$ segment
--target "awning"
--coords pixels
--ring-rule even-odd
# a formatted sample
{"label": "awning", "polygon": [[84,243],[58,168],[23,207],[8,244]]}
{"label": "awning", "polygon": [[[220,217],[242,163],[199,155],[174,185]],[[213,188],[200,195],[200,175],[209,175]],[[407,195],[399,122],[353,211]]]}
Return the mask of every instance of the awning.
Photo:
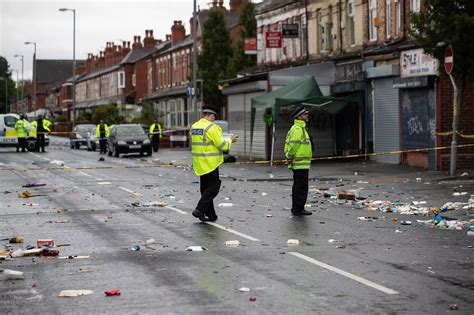
{"label": "awning", "polygon": [[[257,109],[262,109],[271,108],[273,117],[273,134],[275,134],[275,123],[282,107],[295,106],[306,106],[309,111],[317,111],[321,110],[333,115],[337,114],[349,104],[356,103],[362,108],[362,98],[360,94],[355,94],[344,97],[331,97],[323,96],[318,84],[313,76],[305,76],[277,90],[251,99],[251,150],[252,150],[255,119]],[[272,161],[273,157],[274,138],[272,139]]]}

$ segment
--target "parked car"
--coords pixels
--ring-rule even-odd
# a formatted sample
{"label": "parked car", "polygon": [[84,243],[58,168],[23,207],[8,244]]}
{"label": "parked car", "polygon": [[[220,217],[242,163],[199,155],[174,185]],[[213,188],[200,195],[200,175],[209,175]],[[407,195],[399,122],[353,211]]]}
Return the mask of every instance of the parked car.
{"label": "parked car", "polygon": [[123,124],[121,125],[114,125],[109,128],[109,132],[110,134],[107,143],[108,155],[117,157],[121,154],[132,153],[138,153],[142,156],[146,152],[148,156],[152,156],[152,147],[151,142],[141,125],[137,124]]}
{"label": "parked car", "polygon": [[96,128],[94,124],[77,124],[73,129],[70,135],[70,148],[73,149],[79,149],[81,145],[86,146],[87,144],[87,135],[90,131],[92,128]]}
{"label": "parked car", "polygon": [[[221,127],[222,131],[222,135],[224,140],[230,140],[230,139],[232,135],[229,131],[228,121],[222,120],[216,120],[213,122],[217,124]],[[236,157],[230,154],[229,155],[229,150],[225,151],[224,152],[224,163],[231,163],[236,162]]]}
{"label": "parked car", "polygon": [[90,151],[96,151],[98,146],[99,146],[99,141],[96,137],[96,127],[94,127],[94,128],[90,130],[91,131],[87,133],[86,142],[87,150]]}

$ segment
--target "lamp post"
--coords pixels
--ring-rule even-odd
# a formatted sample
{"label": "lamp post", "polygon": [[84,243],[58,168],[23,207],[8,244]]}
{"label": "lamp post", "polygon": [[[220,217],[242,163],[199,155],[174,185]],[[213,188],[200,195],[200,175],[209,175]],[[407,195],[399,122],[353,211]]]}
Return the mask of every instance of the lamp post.
{"label": "lamp post", "polygon": [[71,11],[73,14],[73,69],[72,73],[73,77],[72,90],[72,126],[74,129],[75,121],[75,105],[76,101],[75,88],[76,78],[75,71],[76,67],[75,50],[75,38],[76,14],[76,10],[74,9],[64,8],[60,8],[59,11],[62,12]]}
{"label": "lamp post", "polygon": [[36,105],[37,101],[36,88],[37,81],[36,79],[37,75],[36,60],[36,42],[25,42],[26,45],[34,45],[34,55],[33,68],[33,72],[34,76],[32,76],[33,80],[33,87],[32,108],[34,112],[34,117],[36,120]]}
{"label": "lamp post", "polygon": [[18,108],[19,96],[18,85],[19,79],[19,73],[18,69],[12,69],[12,71],[16,71],[16,105]]}
{"label": "lamp post", "polygon": [[21,60],[21,73],[22,73],[21,77],[22,81],[21,97],[22,101],[24,97],[24,55],[21,55],[17,54],[13,56],[15,57],[19,57]]}

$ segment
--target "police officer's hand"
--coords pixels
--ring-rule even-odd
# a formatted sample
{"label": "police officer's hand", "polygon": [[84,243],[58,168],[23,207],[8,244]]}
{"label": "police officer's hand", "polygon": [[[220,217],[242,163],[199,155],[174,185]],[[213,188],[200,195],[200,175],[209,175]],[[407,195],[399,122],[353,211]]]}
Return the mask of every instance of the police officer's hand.
{"label": "police officer's hand", "polygon": [[234,143],[237,141],[238,137],[238,136],[234,134],[234,136],[233,134],[230,138],[233,144]]}

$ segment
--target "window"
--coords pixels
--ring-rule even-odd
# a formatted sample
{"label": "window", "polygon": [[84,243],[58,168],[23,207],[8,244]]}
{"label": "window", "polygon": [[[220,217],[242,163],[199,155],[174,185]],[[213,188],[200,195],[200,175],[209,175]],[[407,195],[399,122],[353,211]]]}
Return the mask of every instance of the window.
{"label": "window", "polygon": [[386,10],[385,14],[386,20],[386,37],[389,38],[391,37],[391,0],[386,0]]}
{"label": "window", "polygon": [[410,10],[415,13],[421,12],[420,11],[420,0],[410,0]]}
{"label": "window", "polygon": [[324,49],[324,37],[323,39],[324,33],[324,27],[322,23],[322,14],[320,9],[318,9],[316,15],[317,13],[317,22],[318,28],[317,33],[319,45],[319,51],[323,51]]}
{"label": "window", "polygon": [[133,74],[132,77],[132,86],[135,87],[136,85],[136,74]]}
{"label": "window", "polygon": [[14,128],[16,123],[18,119],[16,117],[10,116],[5,116],[4,119],[4,123],[6,127]]}
{"label": "window", "polygon": [[377,28],[378,24],[377,15],[377,1],[375,0],[369,0],[369,32],[370,40],[373,41],[377,40]]}
{"label": "window", "polygon": [[396,33],[396,37],[399,37],[401,32],[401,9],[400,0],[394,0],[395,4],[395,16],[396,30],[395,28]]}
{"label": "window", "polygon": [[332,24],[333,23],[329,22],[325,24],[325,50],[332,50]]}
{"label": "window", "polygon": [[170,126],[172,127],[177,126],[176,121],[176,104],[175,100],[170,100],[168,106],[169,106],[170,118]]}
{"label": "window", "polygon": [[349,0],[348,7],[348,18],[349,38],[349,44],[351,45],[355,45],[355,11],[354,0]]}
{"label": "window", "polygon": [[[118,88],[125,88],[125,73],[124,71],[120,71],[119,73],[118,71]],[[110,85],[112,86],[112,81]]]}

